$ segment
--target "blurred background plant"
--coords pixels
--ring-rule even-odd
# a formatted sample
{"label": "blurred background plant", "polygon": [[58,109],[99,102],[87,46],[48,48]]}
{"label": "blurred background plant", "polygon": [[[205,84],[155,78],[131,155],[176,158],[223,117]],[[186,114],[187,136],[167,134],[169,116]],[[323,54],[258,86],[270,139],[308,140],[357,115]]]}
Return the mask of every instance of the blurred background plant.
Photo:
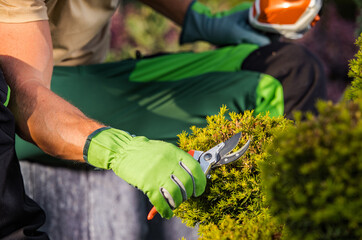
{"label": "blurred background plant", "polygon": [[334,105],[332,102],[322,102],[318,103],[319,116],[309,115],[305,121],[297,120],[295,125],[275,137],[273,143],[266,149],[270,157],[262,168],[262,182],[266,191],[271,215],[276,216],[279,221],[285,224],[288,234],[284,235],[285,239],[300,240],[362,239],[362,180],[362,164],[361,160],[362,150],[362,100],[348,102],[343,101]]}

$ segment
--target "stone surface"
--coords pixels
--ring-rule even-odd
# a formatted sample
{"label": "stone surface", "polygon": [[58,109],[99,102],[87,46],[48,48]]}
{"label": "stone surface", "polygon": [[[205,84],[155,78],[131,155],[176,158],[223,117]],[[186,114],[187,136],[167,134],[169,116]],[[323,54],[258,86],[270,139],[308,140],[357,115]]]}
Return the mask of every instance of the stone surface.
{"label": "stone surface", "polygon": [[188,228],[175,218],[167,221],[163,220],[159,217],[149,223],[146,219],[148,211],[151,207],[147,199],[142,193],[119,178],[111,171],[98,171],[75,168],[48,166],[26,161],[21,161],[21,167],[27,194],[31,197],[45,210],[47,217],[46,223],[41,230],[47,232],[52,240],[98,240],[102,239],[113,240],[176,240],[184,237],[188,240],[197,239],[197,230]]}

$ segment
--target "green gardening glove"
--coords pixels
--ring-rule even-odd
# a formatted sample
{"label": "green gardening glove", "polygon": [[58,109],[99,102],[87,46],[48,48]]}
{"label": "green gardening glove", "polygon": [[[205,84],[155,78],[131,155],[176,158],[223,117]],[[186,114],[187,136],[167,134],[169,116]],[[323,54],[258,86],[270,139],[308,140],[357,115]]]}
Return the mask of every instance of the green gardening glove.
{"label": "green gardening glove", "polygon": [[150,140],[145,137],[132,137],[126,132],[116,129],[107,127],[99,129],[92,133],[88,138],[84,148],[84,159],[90,164],[96,167],[106,169],[112,169],[116,175],[144,192],[163,218],[171,218],[173,214],[172,210],[176,208],[184,201],[191,197],[191,195],[197,196],[201,195],[204,191],[206,183],[206,178],[198,162],[187,153],[181,150],[172,144],[160,141]]}
{"label": "green gardening glove", "polygon": [[194,42],[200,40],[208,42],[218,46],[239,44],[244,43],[250,43],[262,46],[266,45],[270,43],[270,39],[249,25],[249,9],[253,3],[243,3],[227,11],[220,12],[213,14],[209,8],[197,1],[193,1],[190,5],[184,19],[182,31],[180,38],[180,44]]}

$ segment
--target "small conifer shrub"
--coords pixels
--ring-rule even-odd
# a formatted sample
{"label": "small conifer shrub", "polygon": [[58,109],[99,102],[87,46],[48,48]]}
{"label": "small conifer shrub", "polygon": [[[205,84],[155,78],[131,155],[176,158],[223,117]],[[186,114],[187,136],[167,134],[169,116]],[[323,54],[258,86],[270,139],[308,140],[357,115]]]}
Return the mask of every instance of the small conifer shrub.
{"label": "small conifer shrub", "polygon": [[226,215],[218,224],[211,223],[204,225],[200,225],[199,230],[200,236],[201,234],[200,240],[265,240],[269,240],[286,239],[282,238],[283,226],[277,222],[275,218],[270,215],[267,208],[261,208],[260,212],[254,216],[246,216],[241,219],[232,218],[230,215]]}
{"label": "small conifer shrub", "polygon": [[361,118],[362,110],[362,98],[355,101],[344,102],[334,105],[330,102],[319,102],[317,105],[319,116],[308,115],[306,120],[302,122],[298,114],[296,124],[282,133],[278,134],[267,149],[270,159],[264,162],[262,169],[262,182],[265,187],[270,205],[270,212],[285,224],[286,231],[290,233],[287,239],[309,240],[356,239],[362,239],[362,122]]}
{"label": "small conifer shrub", "polygon": [[349,77],[353,78],[353,80],[351,84],[351,88],[348,90],[346,95],[348,100],[349,99],[353,99],[352,100],[362,96],[362,33],[358,39],[357,38],[356,45],[359,46],[359,50],[355,56],[355,58],[351,60],[349,66],[350,66]]}
{"label": "small conifer shrub", "polygon": [[267,115],[253,116],[253,112],[247,111],[242,114],[238,114],[231,112],[226,117],[227,109],[224,105],[217,115],[207,117],[208,125],[204,128],[191,127],[192,133],[188,134],[185,132],[179,135],[179,147],[187,152],[192,149],[205,151],[226,140],[238,132],[242,132],[242,139],[237,147],[241,148],[249,139],[253,139],[248,151],[241,159],[230,164],[212,170],[205,192],[201,197],[191,199],[177,208],[175,214],[183,220],[189,226],[199,225],[199,232],[202,240],[235,239],[279,239],[282,231],[282,226],[272,219],[265,204],[265,198],[261,190],[259,165],[266,159],[267,154],[264,150],[264,145],[272,140],[275,132],[281,131],[293,123],[282,117],[276,117],[272,118]]}

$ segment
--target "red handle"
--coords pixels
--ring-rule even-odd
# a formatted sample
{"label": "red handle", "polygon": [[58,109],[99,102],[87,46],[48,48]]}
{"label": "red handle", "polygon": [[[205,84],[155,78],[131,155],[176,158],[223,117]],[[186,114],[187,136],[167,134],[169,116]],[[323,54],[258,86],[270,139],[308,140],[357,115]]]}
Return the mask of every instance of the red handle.
{"label": "red handle", "polygon": [[[152,220],[157,213],[158,213],[155,207],[153,205],[153,207],[148,214],[147,219],[148,220]],[[195,152],[194,150],[190,150],[188,153],[192,156],[194,156],[194,152]]]}
{"label": "red handle", "polygon": [[153,207],[148,214],[147,219],[148,220],[152,220],[157,213],[158,213],[155,207],[153,205]]}

